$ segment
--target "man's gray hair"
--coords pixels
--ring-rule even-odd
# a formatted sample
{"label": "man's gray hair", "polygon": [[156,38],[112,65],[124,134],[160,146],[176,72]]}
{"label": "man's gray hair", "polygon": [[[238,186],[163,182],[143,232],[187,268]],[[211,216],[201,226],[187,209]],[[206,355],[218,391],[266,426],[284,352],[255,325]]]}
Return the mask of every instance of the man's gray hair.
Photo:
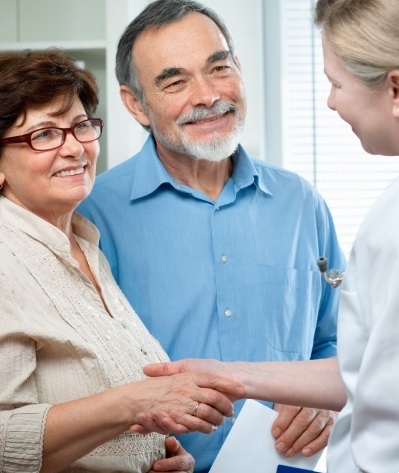
{"label": "man's gray hair", "polygon": [[193,0],[155,0],[148,5],[126,28],[119,41],[116,56],[116,66],[115,70],[117,79],[120,85],[127,85],[137,97],[140,102],[144,105],[144,96],[143,92],[132,57],[132,49],[135,42],[142,33],[150,28],[158,29],[165,25],[179,21],[187,14],[193,12],[198,12],[210,18],[218,27],[226,41],[233,60],[235,60],[235,50],[233,41],[229,31],[221,18],[212,10],[200,3]]}

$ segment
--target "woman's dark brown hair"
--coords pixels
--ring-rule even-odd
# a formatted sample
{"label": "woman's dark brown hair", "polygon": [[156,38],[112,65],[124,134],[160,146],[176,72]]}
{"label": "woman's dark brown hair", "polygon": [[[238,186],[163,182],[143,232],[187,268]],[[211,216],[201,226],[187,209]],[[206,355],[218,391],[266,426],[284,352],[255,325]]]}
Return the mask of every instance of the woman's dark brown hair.
{"label": "woman's dark brown hair", "polygon": [[[79,97],[88,116],[93,117],[98,104],[98,87],[94,75],[90,72],[79,67],[76,61],[60,48],[51,48],[44,50],[0,51],[0,139],[4,137],[5,133],[29,107],[47,103],[58,97],[65,97],[62,108],[56,114],[64,113],[70,108],[75,97]],[[2,152],[2,148],[0,144],[0,157]]]}

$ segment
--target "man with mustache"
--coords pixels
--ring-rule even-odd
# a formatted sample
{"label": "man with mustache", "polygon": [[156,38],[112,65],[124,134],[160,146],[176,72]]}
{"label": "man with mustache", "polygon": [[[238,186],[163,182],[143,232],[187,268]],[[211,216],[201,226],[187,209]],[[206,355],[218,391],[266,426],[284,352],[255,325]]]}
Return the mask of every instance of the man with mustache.
{"label": "man with mustache", "polygon": [[[96,224],[101,233],[101,247],[109,259],[115,278],[139,315],[173,360],[189,357],[234,361],[303,360],[335,356],[338,291],[326,286],[319,274],[316,261],[320,255],[326,256],[334,267],[343,268],[344,263],[329,210],[323,200],[310,185],[294,173],[250,158],[239,143],[246,116],[245,90],[232,39],[222,20],[211,10],[192,0],[156,0],[148,5],[127,27],[119,42],[116,60],[116,71],[123,103],[136,120],[149,131],[149,136],[141,151],[134,157],[99,176],[91,195],[78,209]],[[336,415],[329,411],[274,405],[279,414],[272,430],[278,450],[288,456],[314,454],[326,445]],[[190,434],[179,438],[196,460],[196,472],[207,473],[233,423],[228,419],[212,436]],[[202,403],[195,414],[199,416],[208,408]],[[243,404],[236,402],[236,415]]]}

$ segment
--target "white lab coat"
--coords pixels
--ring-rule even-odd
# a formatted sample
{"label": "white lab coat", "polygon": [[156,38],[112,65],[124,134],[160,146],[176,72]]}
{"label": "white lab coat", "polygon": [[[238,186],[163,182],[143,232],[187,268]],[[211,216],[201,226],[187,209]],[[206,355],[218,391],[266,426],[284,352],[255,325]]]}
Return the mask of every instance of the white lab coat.
{"label": "white lab coat", "polygon": [[377,201],[365,219],[356,238],[350,257],[342,289],[338,321],[338,355],[342,376],[347,389],[348,401],[340,415],[330,440],[327,457],[328,473],[399,473],[399,178],[388,187]]}

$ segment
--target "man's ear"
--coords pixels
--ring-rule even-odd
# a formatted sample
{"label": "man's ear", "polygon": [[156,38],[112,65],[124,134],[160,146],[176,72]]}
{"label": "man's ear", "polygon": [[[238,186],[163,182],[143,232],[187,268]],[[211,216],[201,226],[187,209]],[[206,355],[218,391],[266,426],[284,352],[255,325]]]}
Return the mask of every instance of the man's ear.
{"label": "man's ear", "polygon": [[241,64],[239,59],[238,56],[235,56],[234,59],[235,64],[236,64],[240,71],[241,71]]}
{"label": "man's ear", "polygon": [[149,126],[150,124],[147,113],[145,111],[141,103],[135,94],[131,90],[131,89],[123,84],[120,88],[120,94],[122,101],[126,108],[141,125],[145,126]]}
{"label": "man's ear", "polygon": [[397,118],[399,118],[399,69],[395,70],[393,70],[389,72],[388,77],[388,81],[390,97],[392,102],[392,111],[393,115]]}

